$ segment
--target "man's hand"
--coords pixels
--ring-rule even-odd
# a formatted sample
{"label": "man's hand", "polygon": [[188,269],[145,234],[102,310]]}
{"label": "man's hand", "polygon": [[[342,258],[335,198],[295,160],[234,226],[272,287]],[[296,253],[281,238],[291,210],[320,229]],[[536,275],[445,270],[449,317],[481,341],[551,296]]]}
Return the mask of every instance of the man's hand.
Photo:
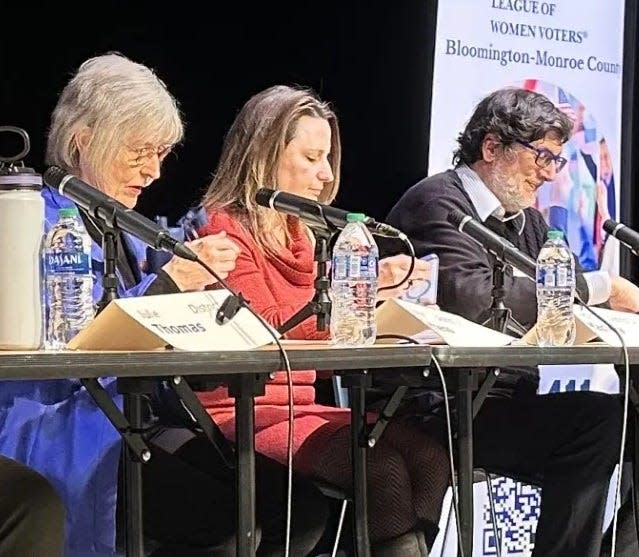
{"label": "man's hand", "polygon": [[611,293],[609,298],[609,302],[612,309],[620,311],[632,312],[636,313],[639,312],[639,288],[631,282],[619,276],[614,276],[611,281]]}
{"label": "man's hand", "polygon": [[409,289],[414,283],[430,279],[431,270],[431,266],[430,262],[419,259],[415,259],[415,266],[408,280],[397,288],[379,291],[379,288],[390,286],[397,284],[405,277],[411,263],[411,257],[404,254],[400,254],[382,259],[379,263],[378,300],[383,300],[401,295]]}

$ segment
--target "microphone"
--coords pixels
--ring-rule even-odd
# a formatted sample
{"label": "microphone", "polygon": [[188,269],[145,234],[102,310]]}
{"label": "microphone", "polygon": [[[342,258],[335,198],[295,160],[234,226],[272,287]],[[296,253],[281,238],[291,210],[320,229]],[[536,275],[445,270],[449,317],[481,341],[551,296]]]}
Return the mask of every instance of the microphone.
{"label": "microphone", "polygon": [[448,215],[448,221],[456,227],[459,231],[463,232],[472,238],[489,252],[496,256],[500,260],[518,269],[533,281],[536,281],[536,262],[530,257],[518,249],[509,241],[491,230],[470,216],[457,209],[453,209]]}
{"label": "microphone", "polygon": [[623,224],[610,219],[609,219],[604,222],[603,227],[604,231],[613,236],[626,247],[632,251],[635,255],[639,255],[639,233]]}
{"label": "microphone", "polygon": [[43,175],[43,180],[47,186],[51,187],[84,209],[92,216],[104,222],[110,227],[120,229],[136,237],[154,248],[171,252],[177,256],[193,261],[197,261],[198,257],[192,250],[174,238],[156,223],[107,195],[57,166],[50,166]]}
{"label": "microphone", "polygon": [[[255,199],[258,205],[298,217],[311,228],[331,233],[337,229],[342,229],[347,223],[347,216],[349,212],[320,203],[316,201],[282,191],[265,188],[261,188],[257,191]],[[387,224],[378,222],[367,216],[364,221],[369,231],[375,235],[394,238],[407,239],[406,234]]]}

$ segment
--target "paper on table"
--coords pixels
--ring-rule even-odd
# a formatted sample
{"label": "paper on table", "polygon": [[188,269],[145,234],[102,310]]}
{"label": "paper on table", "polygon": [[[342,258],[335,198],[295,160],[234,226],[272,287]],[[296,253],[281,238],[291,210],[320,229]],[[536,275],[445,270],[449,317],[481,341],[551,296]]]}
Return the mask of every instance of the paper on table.
{"label": "paper on table", "polygon": [[[591,307],[590,310],[600,316],[616,329],[622,337],[626,346],[639,346],[639,315],[632,313],[600,308]],[[617,334],[587,309],[580,305],[575,305],[573,309],[576,317],[579,320],[591,331],[593,339],[598,338],[602,341],[612,346],[622,346]]]}
{"label": "paper on table", "polygon": [[480,347],[503,346],[510,344],[515,338],[482,326],[455,314],[443,311],[433,306],[426,306],[394,298],[387,300],[377,308],[376,319],[377,319],[378,335],[395,334],[413,337],[423,342],[434,343],[445,343],[451,346],[462,347]]}

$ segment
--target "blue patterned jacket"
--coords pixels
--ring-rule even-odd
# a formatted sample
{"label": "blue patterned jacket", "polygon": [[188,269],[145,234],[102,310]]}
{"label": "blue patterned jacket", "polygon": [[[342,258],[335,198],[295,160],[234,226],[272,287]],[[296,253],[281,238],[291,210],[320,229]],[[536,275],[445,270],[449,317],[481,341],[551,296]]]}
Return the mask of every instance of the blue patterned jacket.
{"label": "blue patterned jacket", "polygon": [[[69,557],[108,556],[115,555],[115,518],[118,465],[122,439],[77,379],[44,381],[5,381],[0,383],[0,453],[20,461],[37,470],[47,477],[64,500],[67,512],[66,530],[67,542],[65,555]],[[56,222],[58,208],[72,206],[72,202],[47,187],[41,192],[45,202],[45,232]],[[91,253],[95,278],[93,294],[96,301],[100,299],[102,292],[101,280],[103,269],[102,248],[94,242]],[[126,290],[119,274],[119,297],[141,296],[157,276],[142,271],[142,279],[135,287]],[[123,234],[123,240],[140,261],[145,259],[146,246],[130,235]],[[100,381],[121,408],[121,396],[116,394],[114,378],[105,378]]]}

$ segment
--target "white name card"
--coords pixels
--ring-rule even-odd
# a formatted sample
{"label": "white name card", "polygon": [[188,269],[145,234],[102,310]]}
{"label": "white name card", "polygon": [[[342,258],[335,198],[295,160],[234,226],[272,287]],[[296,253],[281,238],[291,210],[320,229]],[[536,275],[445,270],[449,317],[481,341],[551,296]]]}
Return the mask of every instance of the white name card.
{"label": "white name card", "polygon": [[[227,323],[220,325],[216,323],[216,314],[224,300],[230,295],[227,290],[212,290],[201,292],[196,292],[114,299],[94,320],[91,324],[70,341],[68,348],[90,350],[147,350],[160,349],[169,346],[177,349],[191,351],[242,350],[253,349],[273,342],[273,337],[254,315],[244,307]],[[269,328],[278,339],[279,334],[274,328]]]}
{"label": "white name card", "polygon": [[455,314],[443,311],[433,306],[426,306],[398,299],[389,299],[376,309],[377,331],[378,335],[387,334],[399,334],[434,344],[442,342],[451,346],[460,347],[493,347],[509,345],[515,338],[475,323]]}

